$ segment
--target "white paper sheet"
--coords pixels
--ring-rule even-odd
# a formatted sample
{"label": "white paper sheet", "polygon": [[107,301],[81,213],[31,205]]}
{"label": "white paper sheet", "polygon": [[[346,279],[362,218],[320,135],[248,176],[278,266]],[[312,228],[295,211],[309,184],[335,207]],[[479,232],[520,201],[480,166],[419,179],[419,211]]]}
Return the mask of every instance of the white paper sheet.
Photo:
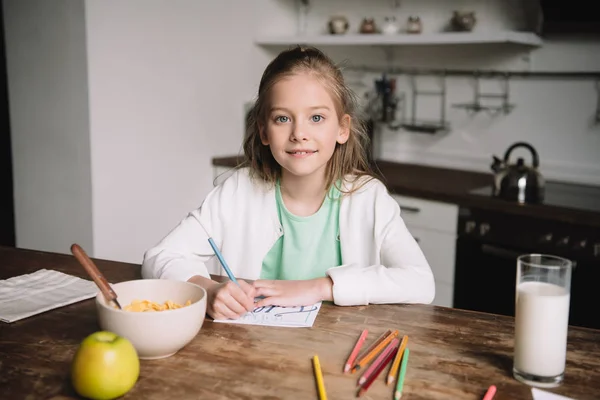
{"label": "white paper sheet", "polygon": [[532,388],[532,395],[534,400],[574,400],[573,398],[567,397],[560,395],[541,390],[536,388]]}
{"label": "white paper sheet", "polygon": [[25,274],[0,281],[0,321],[9,323],[64,306],[94,297],[99,290],[93,281],[80,278],[54,270],[41,269],[33,273]]}
{"label": "white paper sheet", "polygon": [[256,325],[286,327],[312,327],[322,303],[320,302],[310,306],[294,307],[285,307],[273,306],[259,307],[236,320],[214,320],[214,322],[223,323]]}

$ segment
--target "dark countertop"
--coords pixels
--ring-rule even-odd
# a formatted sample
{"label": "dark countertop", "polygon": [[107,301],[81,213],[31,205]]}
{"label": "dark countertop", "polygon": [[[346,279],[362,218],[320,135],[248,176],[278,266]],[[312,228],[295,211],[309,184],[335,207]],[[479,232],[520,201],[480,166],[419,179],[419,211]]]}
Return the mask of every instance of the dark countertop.
{"label": "dark countertop", "polygon": [[[383,178],[384,182],[392,193],[420,198],[457,204],[461,206],[483,209],[564,222],[586,225],[600,228],[600,212],[585,211],[562,207],[539,204],[520,204],[500,199],[468,193],[474,189],[492,184],[492,174],[479,172],[377,160],[376,164]],[[235,167],[241,159],[235,156],[213,158],[213,166]]]}

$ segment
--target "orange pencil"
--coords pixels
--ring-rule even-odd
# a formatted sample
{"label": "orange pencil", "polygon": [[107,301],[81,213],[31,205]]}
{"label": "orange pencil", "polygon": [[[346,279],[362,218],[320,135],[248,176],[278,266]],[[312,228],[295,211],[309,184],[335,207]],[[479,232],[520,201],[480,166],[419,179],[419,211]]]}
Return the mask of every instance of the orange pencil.
{"label": "orange pencil", "polygon": [[[386,337],[390,335],[392,331],[388,329],[386,332],[385,332],[380,336],[363,352],[359,355],[355,361],[354,365],[352,365],[352,369],[355,369],[354,368],[358,362],[377,347]],[[354,372],[356,371],[351,371]]]}
{"label": "orange pencil", "polygon": [[398,370],[403,353],[408,341],[408,336],[404,335],[398,351],[388,373],[387,380],[387,385],[390,385],[395,379],[398,373]]}
{"label": "orange pencil", "polygon": [[379,364],[383,362],[388,357],[389,353],[397,350],[399,342],[398,338],[394,338],[390,344],[383,350],[376,359],[365,371],[358,381],[358,385],[363,385],[367,380],[373,372],[375,370],[379,367]]}
{"label": "orange pencil", "polygon": [[344,373],[348,372],[351,369],[354,362],[358,354],[360,349],[364,343],[368,334],[368,330],[364,329],[358,339],[344,367]]}
{"label": "orange pencil", "polygon": [[394,330],[393,332],[388,335],[378,344],[362,357],[358,361],[353,367],[352,371],[355,372],[362,368],[367,364],[381,352],[393,339],[397,337],[399,333],[398,330]]}

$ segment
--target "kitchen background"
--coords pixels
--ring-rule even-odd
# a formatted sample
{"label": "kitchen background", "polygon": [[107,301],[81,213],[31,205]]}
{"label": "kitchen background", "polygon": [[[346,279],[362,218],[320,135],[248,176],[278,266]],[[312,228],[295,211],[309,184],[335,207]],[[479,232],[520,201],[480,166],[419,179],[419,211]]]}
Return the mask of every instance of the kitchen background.
{"label": "kitchen background", "polygon": [[[392,15],[405,30],[409,16],[420,16],[422,32],[403,45],[358,44],[350,38],[345,44],[321,43],[320,47],[345,66],[345,74],[366,107],[386,66],[403,73],[386,77],[396,79],[396,94],[406,96],[389,123],[376,123],[374,152],[377,159],[484,172],[489,172],[493,154],[500,156],[514,142],[525,141],[535,146],[540,158],[540,171],[546,179],[600,186],[600,125],[597,119],[600,99],[597,74],[600,69],[600,38],[596,35],[564,34],[535,34],[540,24],[535,1],[519,0],[312,0],[307,3],[291,0],[232,0],[210,1],[184,0],[3,0],[3,6],[14,191],[15,242],[18,247],[68,254],[71,243],[79,242],[93,257],[139,263],[145,250],[167,233],[189,211],[197,207],[214,185],[212,158],[239,155],[243,136],[245,107],[254,97],[263,68],[281,50],[302,40],[297,35],[326,35],[329,18],[344,15],[349,21],[349,34],[357,34],[364,17],[372,17],[379,27]],[[440,96],[425,96],[412,105],[411,74],[404,73],[412,68],[534,72],[589,72],[594,76],[509,77],[507,92],[501,76],[479,80],[481,93],[507,94],[508,109],[502,110],[502,98],[485,99],[490,109],[476,112],[456,105],[473,103],[475,79],[469,75],[420,75],[415,78],[417,91],[438,91],[445,83],[444,121],[448,128],[428,134],[397,127],[414,113],[419,121],[440,121]],[[476,26],[463,43],[448,44],[440,34],[456,10],[475,12]],[[514,153],[530,161],[529,153]]]}

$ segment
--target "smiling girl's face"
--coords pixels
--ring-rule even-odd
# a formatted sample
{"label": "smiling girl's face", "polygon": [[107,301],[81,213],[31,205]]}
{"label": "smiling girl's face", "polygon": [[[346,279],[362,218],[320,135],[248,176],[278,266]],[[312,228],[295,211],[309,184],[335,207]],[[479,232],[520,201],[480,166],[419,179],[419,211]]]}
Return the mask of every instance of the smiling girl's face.
{"label": "smiling girl's face", "polygon": [[324,178],[327,164],[334,152],[337,143],[343,144],[348,140],[350,121],[350,117],[346,115],[339,117],[335,103],[329,92],[321,81],[313,75],[302,73],[285,77],[274,84],[270,91],[270,106],[267,112],[266,124],[260,130],[262,144],[269,146],[274,158],[282,166],[282,180],[286,180],[286,175],[295,178]]}

